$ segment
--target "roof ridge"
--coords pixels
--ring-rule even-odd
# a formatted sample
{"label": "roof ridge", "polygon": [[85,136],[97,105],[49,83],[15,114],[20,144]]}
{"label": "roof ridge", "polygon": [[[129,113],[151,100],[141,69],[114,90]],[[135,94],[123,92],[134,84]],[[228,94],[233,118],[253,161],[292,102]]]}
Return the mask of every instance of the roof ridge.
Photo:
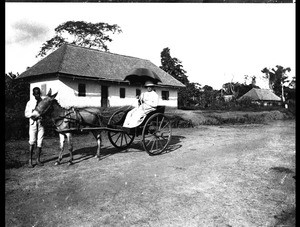
{"label": "roof ridge", "polygon": [[137,57],[135,57],[127,55],[114,53],[110,52],[104,51],[97,49],[86,47],[76,45],[74,44],[66,43],[63,45],[67,45],[72,46],[76,48],[81,48],[89,50],[101,52],[105,54],[115,55],[120,56],[131,58],[137,59],[144,60],[151,62],[150,60]]}

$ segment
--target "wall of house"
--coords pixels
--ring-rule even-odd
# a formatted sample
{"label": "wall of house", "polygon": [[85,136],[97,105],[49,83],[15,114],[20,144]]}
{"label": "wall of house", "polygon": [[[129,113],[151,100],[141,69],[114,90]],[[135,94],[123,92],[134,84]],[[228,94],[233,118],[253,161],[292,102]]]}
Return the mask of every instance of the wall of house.
{"label": "wall of house", "polygon": [[[84,80],[72,80],[64,78],[61,79],[60,79],[62,92],[60,92],[61,95],[58,100],[59,100],[60,104],[65,107],[65,108],[74,106],[77,107],[100,107],[101,105],[101,91],[100,89],[101,87],[98,81],[88,81],[88,82]],[[79,96],[78,89],[78,85],[79,83],[86,84],[86,96]]]}
{"label": "wall of house", "polygon": [[[124,85],[125,86],[119,85],[110,85],[108,89],[109,101],[109,105],[112,106],[122,106],[127,105],[136,106],[138,102],[136,96],[136,89],[138,89],[143,90],[139,87],[132,87]],[[121,98],[120,95],[120,88],[125,88],[125,98]]]}
{"label": "wall of house", "polygon": [[[145,92],[146,88],[142,87],[138,87],[122,86],[118,85],[118,86],[114,85],[109,87],[109,100],[110,106],[114,106],[131,105],[136,106],[138,102],[136,96],[136,89],[140,89],[142,91],[140,92]],[[159,105],[161,105],[173,107],[177,107],[177,91],[176,89],[164,88],[157,88],[155,89],[159,97]],[[169,91],[169,100],[162,100],[162,93],[163,89],[165,91]],[[126,92],[126,98],[120,98],[120,87],[125,88]]]}
{"label": "wall of house", "polygon": [[[156,91],[160,98],[159,99],[159,105],[173,107],[177,107],[178,105],[177,101],[178,99],[178,93],[177,89],[171,88],[156,88]],[[169,91],[169,99],[167,100],[162,100],[162,91]]]}
{"label": "wall of house", "polygon": [[[69,108],[73,106],[78,107],[101,107],[101,87],[102,83],[98,81],[74,80],[63,78],[59,79],[50,79],[39,81],[33,81],[31,84],[31,98],[35,98],[32,95],[32,91],[33,87],[40,87],[42,90],[42,96],[47,94],[47,93],[51,87],[52,94],[58,92],[56,98],[61,106],[65,108]],[[136,89],[140,89],[142,93],[147,90],[143,87],[132,87],[127,85],[123,85],[109,84],[107,83],[103,85],[108,86],[108,100],[109,106],[122,106],[129,105],[136,106],[138,102],[136,96]],[[159,105],[161,105],[173,107],[177,107],[177,90],[173,88],[161,88],[157,87],[156,91],[159,96]],[[86,96],[78,96],[78,83],[82,83],[86,85]],[[162,91],[169,91],[169,100],[162,100]],[[120,98],[120,88],[125,88],[125,98]]]}
{"label": "wall of house", "polygon": [[[45,80],[33,81],[31,82],[30,87],[31,98],[35,99],[32,94],[32,90],[35,86],[41,88],[42,92],[42,97],[46,95],[51,87],[52,94],[58,92],[56,98],[60,105],[65,108],[69,108],[73,106],[80,107],[94,106],[99,107],[101,106],[100,101],[101,96],[100,95],[100,88],[99,84],[90,82],[86,83],[86,81],[76,81],[65,79],[43,79]],[[78,96],[78,83],[85,83],[86,85],[86,96]]]}

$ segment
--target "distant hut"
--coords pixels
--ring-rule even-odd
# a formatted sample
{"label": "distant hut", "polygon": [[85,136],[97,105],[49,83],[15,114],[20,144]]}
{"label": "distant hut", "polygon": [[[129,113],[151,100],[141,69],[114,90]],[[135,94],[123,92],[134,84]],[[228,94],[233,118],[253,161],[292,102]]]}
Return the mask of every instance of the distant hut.
{"label": "distant hut", "polygon": [[281,103],[281,98],[274,94],[270,89],[266,89],[252,88],[252,89],[236,100],[238,101],[247,100],[247,99],[252,101],[254,103],[265,106],[272,105],[280,105]]}

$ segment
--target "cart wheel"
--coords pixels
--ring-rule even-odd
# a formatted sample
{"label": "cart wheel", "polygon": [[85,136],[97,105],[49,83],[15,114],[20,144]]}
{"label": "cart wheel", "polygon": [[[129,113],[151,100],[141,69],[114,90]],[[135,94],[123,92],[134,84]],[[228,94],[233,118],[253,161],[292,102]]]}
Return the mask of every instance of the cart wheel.
{"label": "cart wheel", "polygon": [[142,140],[145,151],[150,155],[156,155],[162,153],[167,147],[171,140],[171,130],[172,132],[171,124],[170,120],[163,114],[161,113],[157,113],[153,115],[147,120],[147,121],[144,126],[142,134],[143,140]]}
{"label": "cart wheel", "polygon": [[[120,132],[108,131],[108,136],[109,140],[113,146],[119,149],[125,149],[129,147],[133,141],[135,136],[134,134],[132,135],[124,131]],[[126,111],[121,110],[116,112],[109,118],[108,125],[114,126],[115,128],[119,128],[121,129],[127,113]]]}

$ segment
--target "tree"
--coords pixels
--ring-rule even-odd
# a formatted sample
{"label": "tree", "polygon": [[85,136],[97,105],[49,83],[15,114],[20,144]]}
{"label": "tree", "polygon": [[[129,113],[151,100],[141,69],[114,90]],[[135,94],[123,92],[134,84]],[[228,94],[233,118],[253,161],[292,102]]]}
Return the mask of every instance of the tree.
{"label": "tree", "polygon": [[289,67],[285,68],[279,65],[276,65],[276,69],[272,68],[271,70],[265,67],[261,72],[265,73],[266,75],[263,77],[269,80],[269,88],[273,90],[275,94],[282,97],[282,101],[285,101],[284,92],[284,83],[288,82],[288,77],[286,74],[286,73],[291,71],[291,69]]}
{"label": "tree", "polygon": [[260,87],[252,83],[250,84],[241,84],[238,86],[239,94],[237,97],[238,98],[242,96],[252,89],[253,88],[260,88]]}
{"label": "tree", "polygon": [[23,79],[15,79],[20,75],[11,72],[7,74],[5,74],[5,107],[8,107],[13,109],[21,106],[25,108],[25,105],[29,98],[29,88],[30,86],[28,82],[27,82]]}
{"label": "tree", "polygon": [[197,99],[199,96],[200,88],[200,84],[194,83],[190,83],[186,75],[186,71],[184,70],[180,60],[176,58],[171,57],[169,48],[164,48],[162,52],[161,53],[161,64],[160,68],[164,70],[166,72],[185,85],[186,85],[186,87],[180,88],[178,92],[178,104],[179,108],[186,107],[188,107],[195,104]]}
{"label": "tree", "polygon": [[248,75],[244,75],[244,83],[246,86],[249,76]]}
{"label": "tree", "polygon": [[29,99],[29,92],[30,86],[28,82],[22,79],[16,79],[18,75],[11,72],[5,75],[5,139],[17,138],[26,137],[28,134],[28,120],[24,116],[24,111],[26,103]]}
{"label": "tree", "polygon": [[289,84],[289,87],[293,89],[296,89],[296,77],[293,77]]}
{"label": "tree", "polygon": [[284,87],[286,101],[289,103],[289,108],[290,108],[292,104],[293,106],[293,102],[295,105],[296,93],[296,77],[293,77],[288,86],[286,87]]}
{"label": "tree", "polygon": [[105,43],[113,41],[107,33],[109,32],[113,33],[121,33],[122,31],[120,27],[115,24],[111,25],[107,23],[90,23],[82,21],[68,21],[55,28],[55,36],[43,44],[40,51],[37,55],[43,57],[51,50],[53,51],[61,46],[65,43],[68,43],[89,48],[94,47],[99,49],[103,49],[105,51],[109,51],[108,47]]}
{"label": "tree", "polygon": [[203,91],[209,91],[207,92],[212,91],[213,91],[213,87],[209,86],[210,85],[207,85],[203,86]]}
{"label": "tree", "polygon": [[217,99],[218,91],[213,89],[211,86],[207,85],[204,85],[201,92],[199,104],[201,108],[207,108],[211,106]]}
{"label": "tree", "polygon": [[172,58],[170,54],[170,49],[167,47],[166,49],[165,47],[161,53],[161,64],[160,68],[164,70],[164,71],[168,73],[176,79],[183,83],[185,85],[186,85],[190,82],[189,81],[186,75],[185,76],[186,72],[182,67],[183,67],[180,60],[176,58]]}

